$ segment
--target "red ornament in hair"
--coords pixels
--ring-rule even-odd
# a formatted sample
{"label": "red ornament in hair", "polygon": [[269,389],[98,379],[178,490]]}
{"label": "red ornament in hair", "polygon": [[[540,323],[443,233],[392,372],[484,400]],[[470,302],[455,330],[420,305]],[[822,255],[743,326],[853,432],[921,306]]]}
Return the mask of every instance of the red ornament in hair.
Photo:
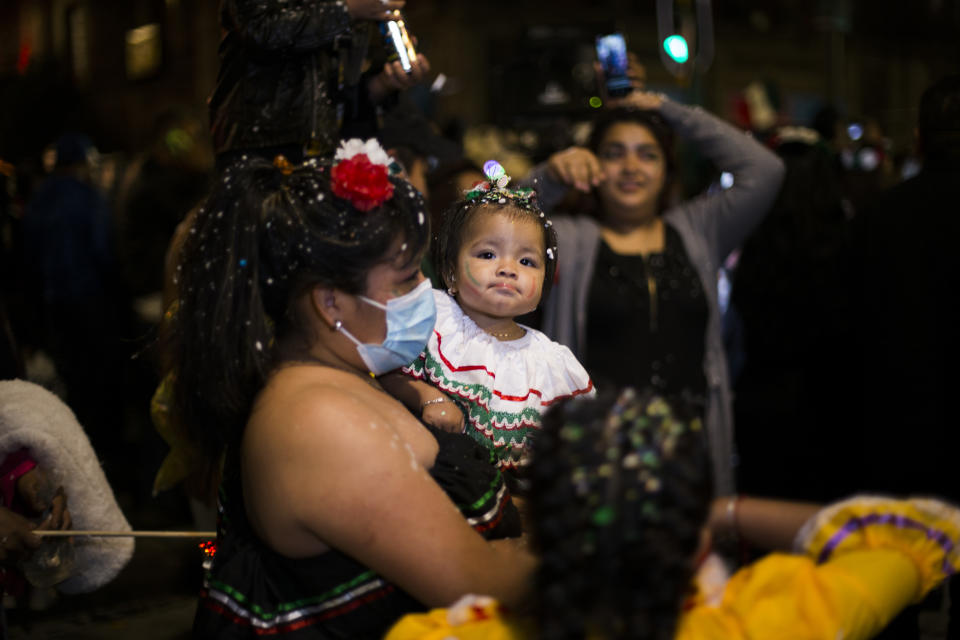
{"label": "red ornament in hair", "polygon": [[334,157],[335,162],[331,169],[331,185],[334,195],[348,201],[359,211],[369,211],[378,207],[393,196],[394,186],[389,180],[389,170],[390,158],[376,140],[371,138],[365,141],[354,139],[342,141]]}

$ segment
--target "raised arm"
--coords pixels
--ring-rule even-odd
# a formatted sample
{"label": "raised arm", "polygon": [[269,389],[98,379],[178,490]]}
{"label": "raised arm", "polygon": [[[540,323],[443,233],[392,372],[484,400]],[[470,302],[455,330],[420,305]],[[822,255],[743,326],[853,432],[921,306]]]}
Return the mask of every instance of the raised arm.
{"label": "raised arm", "polygon": [[381,411],[381,400],[349,394],[340,389],[311,387],[297,397],[284,399],[283,407],[258,408],[244,439],[244,485],[250,519],[269,545],[283,554],[293,531],[301,537],[323,543],[353,557],[428,606],[446,606],[468,592],[489,594],[512,606],[522,602],[529,590],[535,563],[533,556],[510,544],[490,544],[472,529],[419,461],[416,453]]}
{"label": "raised arm", "polygon": [[721,261],[742,242],[768,211],[776,197],[783,179],[784,169],[782,161],[773,153],[750,136],[699,107],[689,107],[664,99],[659,108],[660,113],[678,136],[692,144],[720,170],[732,174],[734,181],[730,188],[711,194],[704,194],[679,205],[679,214],[687,217],[691,224],[705,234],[717,250],[716,261]]}
{"label": "raised arm", "polygon": [[527,177],[519,182],[520,187],[533,189],[537,192],[538,202],[543,211],[549,214],[563,199],[570,189],[576,189],[587,194],[602,181],[602,170],[596,156],[586,147],[572,146],[553,154],[545,161],[535,166],[530,172]]}
{"label": "raised arm", "polygon": [[405,3],[399,0],[384,2],[377,0],[314,0],[296,8],[290,8],[288,3],[277,0],[226,0],[221,13],[225,19],[246,43],[264,51],[282,51],[303,52],[331,45],[338,35],[348,33],[352,20],[388,20],[390,12],[402,8]]}

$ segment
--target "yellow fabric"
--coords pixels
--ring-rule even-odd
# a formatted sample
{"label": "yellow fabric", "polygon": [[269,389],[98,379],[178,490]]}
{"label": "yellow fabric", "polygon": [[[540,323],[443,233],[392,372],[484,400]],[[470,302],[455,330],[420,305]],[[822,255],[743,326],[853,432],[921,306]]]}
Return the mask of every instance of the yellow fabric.
{"label": "yellow fabric", "polygon": [[[150,406],[150,417],[155,429],[170,448],[155,476],[152,495],[156,495],[161,491],[169,490],[187,478],[197,465],[198,453],[195,446],[188,437],[182,426],[173,419],[172,414],[174,375],[170,371],[163,378],[152,396]],[[166,328],[173,320],[179,309],[179,302],[175,299],[165,311],[162,322],[162,328]]]}
{"label": "yellow fabric", "polygon": [[[941,582],[947,575],[945,567],[959,570],[957,544],[960,539],[960,510],[936,501],[897,501],[869,498],[849,501],[826,508],[800,534],[800,546],[809,556],[773,554],[737,572],[726,585],[721,603],[716,606],[701,604],[681,615],[675,639],[679,640],[866,640],[882,630],[897,613]],[[431,640],[487,638],[513,640],[536,638],[531,628],[504,617],[495,606],[490,618],[462,621],[454,608],[404,616],[386,636],[387,640]],[[827,544],[837,544],[824,564],[815,563]],[[862,519],[866,526],[849,528],[851,518]],[[949,540],[953,544],[941,544],[939,540]]]}
{"label": "yellow fabric", "polygon": [[163,378],[151,400],[150,414],[155,429],[171,449],[162,462],[154,480],[153,494],[170,489],[188,477],[197,465],[198,451],[178,422],[172,420],[171,407],[174,379],[172,373]]}
{"label": "yellow fabric", "polygon": [[[864,640],[876,634],[913,598],[919,587],[919,573],[909,557],[897,551],[883,549],[852,552],[819,567],[806,557],[774,554],[736,573],[728,585],[721,606],[698,606],[681,617],[675,638],[682,640]],[[452,637],[461,640],[519,640],[536,638],[533,628],[504,617],[495,609],[490,617],[459,624],[450,624],[447,609],[436,609],[426,614],[410,614],[401,619],[386,636],[386,640],[445,640]]]}
{"label": "yellow fabric", "polygon": [[919,586],[919,575],[909,556],[894,550],[867,550],[849,553],[819,567],[806,557],[773,554],[735,574],[728,585],[722,604],[716,607],[699,607],[682,616],[676,636],[677,640],[713,640],[778,638],[784,640],[833,639],[856,640],[870,638],[883,628],[891,618],[912,600]]}
{"label": "yellow fabric", "polygon": [[410,614],[404,617],[389,631],[383,640],[500,640],[518,640],[535,637],[532,626],[523,621],[503,615],[501,608],[495,601],[484,598],[484,604],[475,604],[475,597],[469,596],[447,609],[435,609],[423,614]]}
{"label": "yellow fabric", "polygon": [[[922,581],[914,599],[919,600],[943,580],[946,564],[955,572],[960,571],[960,513],[956,508],[939,501],[927,499],[893,500],[881,497],[858,497],[826,507],[798,535],[798,550],[814,559],[819,559],[826,549],[828,559],[858,549],[894,548],[910,556],[920,572]],[[953,547],[947,551],[941,544],[945,540],[952,541]]]}

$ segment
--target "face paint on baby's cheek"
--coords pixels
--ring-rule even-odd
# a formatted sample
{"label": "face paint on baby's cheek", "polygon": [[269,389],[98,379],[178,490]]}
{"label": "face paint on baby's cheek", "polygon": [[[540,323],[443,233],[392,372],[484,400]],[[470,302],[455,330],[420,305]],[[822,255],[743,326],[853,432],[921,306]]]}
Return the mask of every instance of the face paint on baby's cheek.
{"label": "face paint on baby's cheek", "polygon": [[538,283],[533,287],[532,286],[530,294],[527,298],[528,300],[532,300],[539,297],[541,293],[543,283],[542,282]]}
{"label": "face paint on baby's cheek", "polygon": [[478,288],[482,285],[472,274],[469,267],[469,263],[465,261],[464,266],[464,270],[467,277],[474,286]]}

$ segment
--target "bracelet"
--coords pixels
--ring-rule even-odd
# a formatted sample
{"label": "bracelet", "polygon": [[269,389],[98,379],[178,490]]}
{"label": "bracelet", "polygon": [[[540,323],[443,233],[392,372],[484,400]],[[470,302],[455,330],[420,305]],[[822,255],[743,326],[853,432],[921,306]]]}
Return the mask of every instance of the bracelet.
{"label": "bracelet", "polygon": [[422,410],[429,405],[437,404],[445,402],[449,402],[449,399],[445,396],[441,396],[436,398],[426,401],[421,404],[421,410]]}

